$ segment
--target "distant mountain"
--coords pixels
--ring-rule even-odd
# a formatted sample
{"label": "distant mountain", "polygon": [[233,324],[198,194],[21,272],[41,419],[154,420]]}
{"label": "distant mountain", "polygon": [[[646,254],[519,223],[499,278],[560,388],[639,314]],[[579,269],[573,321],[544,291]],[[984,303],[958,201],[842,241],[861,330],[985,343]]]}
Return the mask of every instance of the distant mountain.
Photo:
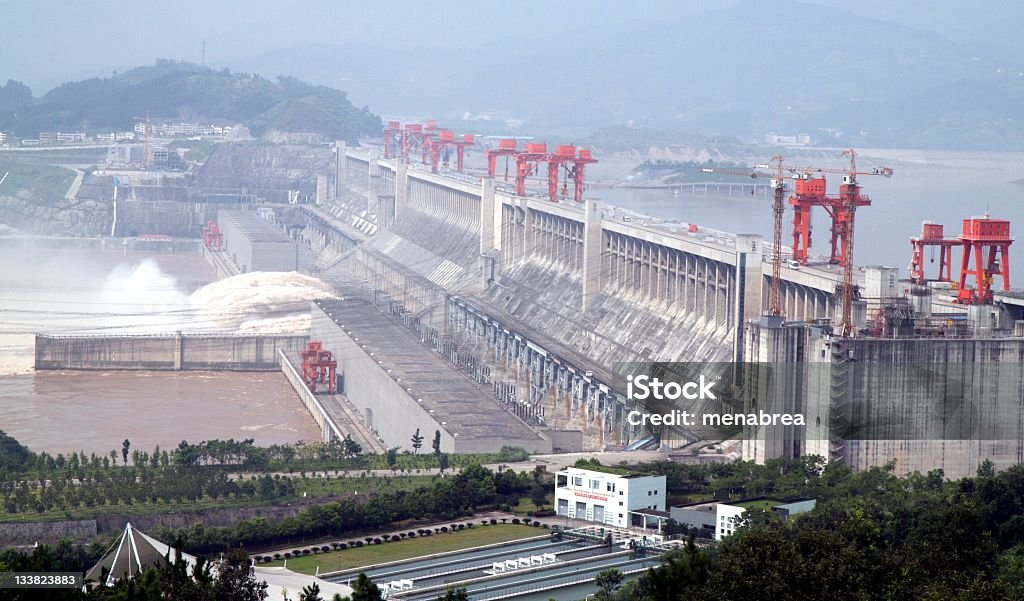
{"label": "distant mountain", "polygon": [[654,25],[637,21],[584,29],[554,37],[523,36],[514,43],[497,42],[470,49],[404,49],[375,45],[303,46],[263,54],[230,64],[234,68],[271,75],[286,73],[325,85],[341,86],[383,114],[442,118],[449,124],[466,116],[475,120],[462,124],[465,129],[495,133],[518,123],[531,132],[581,132],[615,123],[664,129],[753,137],[768,133],[809,133],[818,144],[907,145],[927,147],[1024,148],[1024,53],[977,44],[961,45],[937,33],[856,15],[846,10],[785,0],[774,2],[749,0],[727,9],[706,12]]}
{"label": "distant mountain", "polygon": [[275,82],[255,75],[231,73],[226,69],[218,71],[187,63],[160,60],[153,66],[137,68],[108,78],[98,78],[66,83],[52,90],[40,99],[25,102],[25,89],[13,81],[0,88],[0,129],[24,137],[37,135],[41,131],[75,131],[131,130],[138,118],[148,115],[152,118],[246,124],[255,135],[274,130],[288,132],[317,132],[329,137],[353,141],[360,136],[380,132],[381,120],[365,108],[357,109],[349,101],[345,92],[327,87],[310,85],[293,78],[281,77]]}

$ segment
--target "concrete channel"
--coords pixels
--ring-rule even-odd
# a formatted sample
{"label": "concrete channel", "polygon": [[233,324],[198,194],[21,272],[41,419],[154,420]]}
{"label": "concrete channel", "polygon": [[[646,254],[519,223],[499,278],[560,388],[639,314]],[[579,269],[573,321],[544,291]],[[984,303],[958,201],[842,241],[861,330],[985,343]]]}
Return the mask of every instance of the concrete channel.
{"label": "concrete channel", "polygon": [[[515,598],[539,592],[592,584],[595,575],[603,569],[615,568],[626,574],[637,574],[658,563],[656,555],[638,556],[630,551],[578,539],[554,541],[547,537],[536,538],[390,563],[363,569],[345,570],[324,577],[332,582],[349,582],[362,571],[381,586],[400,581],[412,582],[411,588],[390,591],[389,598],[415,601],[434,600],[450,586],[465,587],[472,600]],[[555,556],[552,562],[499,572],[493,570],[493,565],[542,555]]]}

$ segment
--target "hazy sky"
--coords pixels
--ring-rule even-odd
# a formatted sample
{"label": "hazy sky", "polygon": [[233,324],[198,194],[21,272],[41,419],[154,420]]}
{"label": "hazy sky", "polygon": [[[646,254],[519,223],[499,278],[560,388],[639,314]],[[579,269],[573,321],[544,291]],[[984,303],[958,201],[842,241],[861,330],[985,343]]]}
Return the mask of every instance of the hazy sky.
{"label": "hazy sky", "polygon": [[[574,29],[614,26],[624,21],[662,22],[706,10],[734,6],[738,0],[607,2],[517,0],[503,3],[456,0],[394,1],[384,4],[362,0],[175,0],[171,2],[146,0],[0,0],[3,27],[0,33],[0,82],[12,77],[30,85],[37,96],[63,80],[108,74],[112,71],[151,63],[158,57],[200,62],[205,39],[207,63],[217,65],[260,53],[305,44],[337,44],[352,43],[397,47],[423,46],[470,47],[495,40],[508,40],[510,53],[532,39]],[[1017,33],[1024,10],[1016,0],[967,2],[957,0],[820,0],[816,3],[846,8],[859,14],[933,30],[962,43],[996,44],[1020,51],[1024,46]],[[779,12],[779,25],[784,30],[789,6]]]}

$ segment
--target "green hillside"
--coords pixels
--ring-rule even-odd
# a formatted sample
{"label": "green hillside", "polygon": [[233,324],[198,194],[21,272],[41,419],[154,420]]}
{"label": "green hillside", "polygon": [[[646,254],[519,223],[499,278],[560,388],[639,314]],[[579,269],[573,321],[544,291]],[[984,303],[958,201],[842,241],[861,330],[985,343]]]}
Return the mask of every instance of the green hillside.
{"label": "green hillside", "polygon": [[[281,77],[273,81],[258,76],[220,71],[188,63],[158,60],[156,65],[138,68],[107,78],[98,78],[62,84],[27,106],[19,93],[17,110],[0,108],[0,130],[31,138],[42,131],[92,131],[131,130],[138,118],[148,114],[151,118],[247,124],[257,136],[269,130],[316,132],[332,137],[353,141],[360,136],[380,132],[381,120],[364,108],[359,110],[350,103],[345,92],[322,86],[312,86],[291,78]],[[6,88],[11,92],[23,92],[9,82]]]}

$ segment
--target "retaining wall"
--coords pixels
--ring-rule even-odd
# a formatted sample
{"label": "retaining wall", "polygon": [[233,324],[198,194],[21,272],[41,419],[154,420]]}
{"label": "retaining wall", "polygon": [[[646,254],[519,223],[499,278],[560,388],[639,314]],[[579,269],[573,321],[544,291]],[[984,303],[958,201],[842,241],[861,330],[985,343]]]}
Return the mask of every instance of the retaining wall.
{"label": "retaining wall", "polygon": [[35,366],[37,370],[52,369],[89,370],[140,370],[179,371],[184,370],[275,371],[280,369],[277,352],[282,349],[287,352],[303,350],[308,340],[306,335],[170,335],[112,336],[59,336],[37,335],[35,345]]}

